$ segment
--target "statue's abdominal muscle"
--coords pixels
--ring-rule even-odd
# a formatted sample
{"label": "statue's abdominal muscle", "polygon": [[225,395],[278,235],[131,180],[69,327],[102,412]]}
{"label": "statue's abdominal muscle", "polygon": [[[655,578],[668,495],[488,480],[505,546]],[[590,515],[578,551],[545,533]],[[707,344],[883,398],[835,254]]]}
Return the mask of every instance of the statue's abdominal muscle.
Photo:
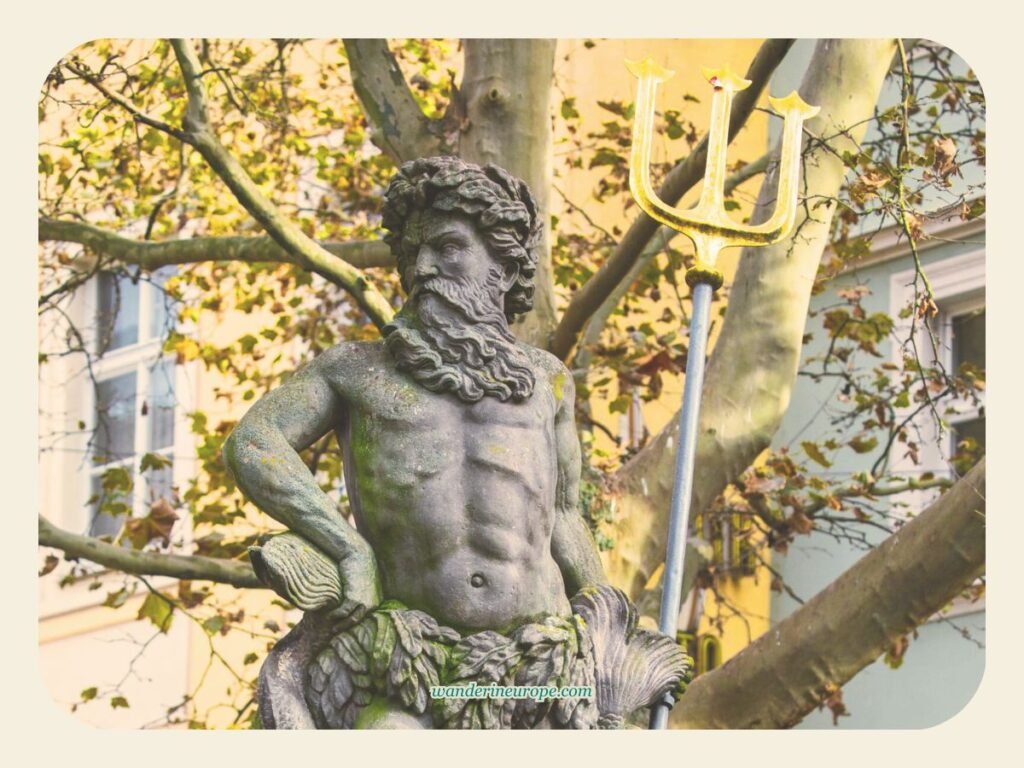
{"label": "statue's abdominal muscle", "polygon": [[554,404],[539,394],[518,406],[487,400],[468,408],[450,403],[448,398],[425,393],[388,411],[385,417],[354,408],[340,438],[345,450],[346,480],[358,527],[376,551],[385,596],[427,612],[449,625],[466,629],[512,626],[544,613],[569,613],[559,571],[550,553],[555,493]]}

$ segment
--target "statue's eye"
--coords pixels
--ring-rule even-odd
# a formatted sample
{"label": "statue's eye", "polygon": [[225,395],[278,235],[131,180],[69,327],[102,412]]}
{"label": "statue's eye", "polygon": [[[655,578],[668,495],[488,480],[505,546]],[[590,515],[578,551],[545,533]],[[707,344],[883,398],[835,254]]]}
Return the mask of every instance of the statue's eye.
{"label": "statue's eye", "polygon": [[441,249],[441,253],[443,256],[450,257],[455,256],[458,252],[458,247],[455,243],[449,242],[442,245]]}

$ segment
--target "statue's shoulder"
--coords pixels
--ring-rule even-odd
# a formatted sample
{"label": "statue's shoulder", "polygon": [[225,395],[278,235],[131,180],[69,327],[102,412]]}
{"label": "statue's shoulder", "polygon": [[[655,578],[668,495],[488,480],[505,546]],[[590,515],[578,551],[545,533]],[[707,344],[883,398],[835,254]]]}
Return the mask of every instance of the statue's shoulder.
{"label": "statue's shoulder", "polygon": [[575,394],[574,382],[570,371],[567,367],[559,358],[547,351],[521,342],[519,347],[525,351],[533,364],[536,373],[543,375],[547,383],[553,390],[556,400],[560,401],[568,397],[570,402]]}
{"label": "statue's shoulder", "polygon": [[561,360],[545,350],[526,343],[519,341],[516,346],[527,356],[536,372],[551,375],[556,375],[568,370]]}
{"label": "statue's shoulder", "polygon": [[343,341],[329,348],[314,358],[310,365],[313,369],[337,383],[358,379],[360,374],[379,368],[385,362],[386,351],[382,340],[372,341]]}

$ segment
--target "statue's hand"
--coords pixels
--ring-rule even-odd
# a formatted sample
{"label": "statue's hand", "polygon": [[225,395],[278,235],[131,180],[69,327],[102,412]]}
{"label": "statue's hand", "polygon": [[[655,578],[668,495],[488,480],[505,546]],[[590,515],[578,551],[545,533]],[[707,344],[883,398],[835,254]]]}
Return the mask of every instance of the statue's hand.
{"label": "statue's hand", "polygon": [[250,548],[250,557],[258,577],[278,594],[306,612],[323,612],[334,623],[355,623],[381,602],[380,583],[374,555],[370,545],[364,542],[353,546],[349,543],[340,562],[334,560],[320,549],[298,534],[287,532],[274,537],[262,545]]}
{"label": "statue's hand", "polygon": [[331,611],[331,619],[336,622],[340,621],[355,623],[359,621],[370,611],[381,603],[382,599],[379,576],[375,558],[371,548],[367,544],[365,550],[360,549],[349,554],[337,565],[342,587],[342,600],[340,605]]}

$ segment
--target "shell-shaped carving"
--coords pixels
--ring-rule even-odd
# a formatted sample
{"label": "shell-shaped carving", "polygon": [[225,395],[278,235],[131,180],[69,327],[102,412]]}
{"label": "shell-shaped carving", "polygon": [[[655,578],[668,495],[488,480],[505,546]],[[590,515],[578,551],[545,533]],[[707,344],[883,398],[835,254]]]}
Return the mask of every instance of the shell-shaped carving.
{"label": "shell-shaped carving", "polygon": [[573,611],[585,621],[588,635],[593,644],[595,668],[595,693],[602,724],[613,727],[641,707],[650,705],[675,688],[687,671],[688,658],[677,644],[664,635],[637,628],[637,611],[622,591],[612,587],[603,585],[582,589],[572,600]]}
{"label": "shell-shaped carving", "polygon": [[342,587],[337,566],[320,550],[303,538],[293,533],[288,532],[275,536],[260,547],[251,547],[249,551],[250,559],[259,578],[277,593],[304,611],[313,611],[340,605],[342,598]]}

